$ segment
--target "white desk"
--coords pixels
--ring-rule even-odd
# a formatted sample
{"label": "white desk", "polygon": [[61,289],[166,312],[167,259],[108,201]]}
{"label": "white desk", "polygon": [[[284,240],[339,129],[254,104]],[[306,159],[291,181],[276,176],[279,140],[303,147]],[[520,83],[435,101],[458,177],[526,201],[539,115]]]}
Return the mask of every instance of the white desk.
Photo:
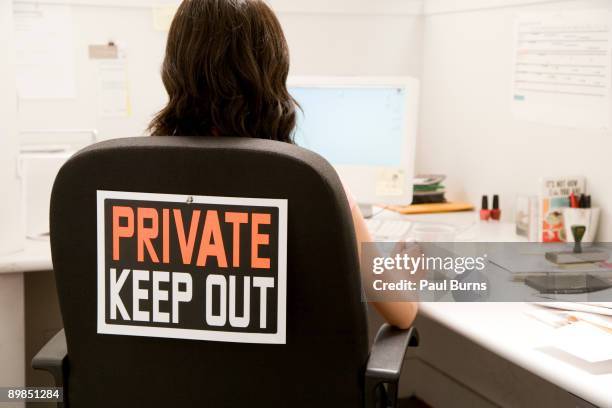
{"label": "white desk", "polygon": [[0,274],[8,274],[38,271],[48,271],[52,270],[51,253],[49,244],[49,240],[35,240],[27,239],[23,250],[6,255],[0,256]]}
{"label": "white desk", "polygon": [[[554,329],[527,316],[525,312],[534,306],[523,303],[489,303],[485,304],[469,303],[423,303],[420,309],[420,313],[438,322],[449,329],[509,361],[578,396],[585,400],[602,407],[612,407],[612,360],[594,365],[548,350],[554,335]],[[474,240],[490,242],[514,242],[522,240],[514,234],[514,223],[480,223],[475,212],[438,215],[417,215],[404,218],[419,222],[436,222],[456,225],[465,230],[459,234],[458,240]],[[51,260],[48,242],[28,241],[25,250],[19,253],[0,257],[0,274],[12,274],[32,271],[51,270]],[[403,218],[400,215],[385,211],[376,216],[380,218]],[[23,332],[15,332],[12,337],[23,341]],[[24,326],[13,322],[7,325],[17,329]],[[0,320],[0,327],[5,328],[4,322]],[[13,301],[19,301],[18,296],[13,296]]]}
{"label": "white desk", "polygon": [[[527,312],[537,307],[526,303],[422,303],[419,313],[437,322],[486,349],[563,389],[593,404],[604,407],[612,407],[612,360],[593,364],[556,351],[551,347],[554,342],[554,329],[528,316]],[[431,222],[455,225],[459,227],[458,240],[465,241],[498,242],[517,242],[525,240],[515,234],[515,227],[514,223],[494,222],[480,222],[476,212],[404,216],[388,211],[384,211],[375,217],[387,219],[406,219],[417,222]]]}
{"label": "white desk", "polygon": [[612,407],[612,361],[592,364],[562,353],[551,347],[554,343],[555,329],[527,316],[526,312],[535,307],[525,303],[489,303],[485,305],[474,303],[423,303],[420,312],[488,350],[540,377],[595,405],[603,407]]}

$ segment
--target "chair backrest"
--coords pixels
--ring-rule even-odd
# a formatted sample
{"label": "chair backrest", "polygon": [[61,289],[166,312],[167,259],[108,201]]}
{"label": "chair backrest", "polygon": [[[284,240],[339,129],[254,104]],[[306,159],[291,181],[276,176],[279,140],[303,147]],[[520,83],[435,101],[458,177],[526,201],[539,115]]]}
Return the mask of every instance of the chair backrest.
{"label": "chair backrest", "polygon": [[[368,353],[366,311],[361,299],[356,243],[351,215],[342,186],[332,167],[318,155],[289,144],[255,139],[207,137],[146,137],[114,140],[93,145],[74,156],[62,168],[54,185],[51,206],[51,236],[52,256],[68,348],[69,374],[66,386],[69,407],[147,406],[206,407],[263,406],[362,406],[362,376]],[[245,302],[251,306],[249,316],[245,315]]]}

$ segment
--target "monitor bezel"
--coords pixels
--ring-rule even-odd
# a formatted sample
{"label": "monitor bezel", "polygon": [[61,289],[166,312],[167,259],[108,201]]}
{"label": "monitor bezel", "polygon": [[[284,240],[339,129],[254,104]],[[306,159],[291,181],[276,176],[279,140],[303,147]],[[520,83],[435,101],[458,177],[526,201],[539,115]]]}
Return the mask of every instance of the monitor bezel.
{"label": "monitor bezel", "polygon": [[388,195],[384,194],[378,189],[382,172],[391,167],[335,165],[331,163],[357,200],[361,204],[407,205],[411,204],[413,197],[413,182],[415,174],[416,144],[418,129],[420,86],[420,81],[416,78],[405,76],[291,76],[287,83],[289,89],[295,88],[405,88],[406,103],[404,115],[404,133],[400,166],[404,173],[403,192],[398,195],[394,194]]}

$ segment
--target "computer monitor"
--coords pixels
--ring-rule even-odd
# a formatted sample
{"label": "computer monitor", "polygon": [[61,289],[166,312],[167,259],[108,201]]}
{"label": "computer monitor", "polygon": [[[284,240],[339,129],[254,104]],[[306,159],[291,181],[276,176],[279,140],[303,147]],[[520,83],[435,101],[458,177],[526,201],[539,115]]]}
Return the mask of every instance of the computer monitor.
{"label": "computer monitor", "polygon": [[360,205],[366,207],[372,204],[409,205],[412,201],[419,93],[419,80],[407,77],[380,78],[374,77],[294,77],[289,80],[289,91],[301,107],[294,136],[296,144],[320,154],[333,165]]}

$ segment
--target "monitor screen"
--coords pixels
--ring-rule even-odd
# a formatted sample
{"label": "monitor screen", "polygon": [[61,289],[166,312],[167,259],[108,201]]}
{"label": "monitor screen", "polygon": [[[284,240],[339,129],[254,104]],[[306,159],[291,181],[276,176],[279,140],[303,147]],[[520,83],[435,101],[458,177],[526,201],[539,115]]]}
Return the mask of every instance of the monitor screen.
{"label": "monitor screen", "polygon": [[328,160],[332,165],[354,166],[400,167],[402,163],[402,154],[405,138],[406,89],[401,87],[298,87],[291,88],[290,92],[300,105],[302,110],[298,112],[298,123],[294,137],[298,145],[318,153]]}

